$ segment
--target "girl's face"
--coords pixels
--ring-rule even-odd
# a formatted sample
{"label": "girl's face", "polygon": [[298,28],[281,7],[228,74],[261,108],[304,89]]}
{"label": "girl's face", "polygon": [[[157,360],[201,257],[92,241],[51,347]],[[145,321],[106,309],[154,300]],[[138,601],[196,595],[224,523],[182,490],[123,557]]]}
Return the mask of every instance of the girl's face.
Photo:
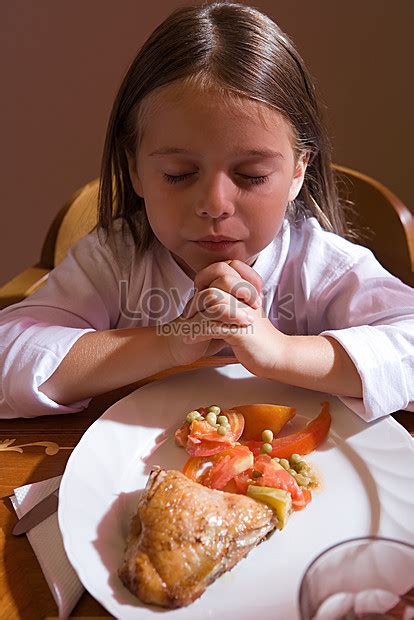
{"label": "girl's face", "polygon": [[[144,112],[144,125],[135,158],[129,158],[130,175],[136,193],[144,198],[147,216],[154,233],[161,243],[168,248],[177,262],[190,277],[213,262],[239,259],[251,265],[260,251],[269,244],[281,228],[288,202],[294,200],[301,188],[306,167],[305,159],[295,163],[291,133],[288,125],[280,114],[264,105],[246,98],[242,112],[239,105],[228,103],[224,106],[221,98],[215,94],[206,95],[189,88],[181,90],[178,82],[162,88],[156,95],[148,95]],[[231,241],[223,242],[202,242],[203,237],[220,237]]]}

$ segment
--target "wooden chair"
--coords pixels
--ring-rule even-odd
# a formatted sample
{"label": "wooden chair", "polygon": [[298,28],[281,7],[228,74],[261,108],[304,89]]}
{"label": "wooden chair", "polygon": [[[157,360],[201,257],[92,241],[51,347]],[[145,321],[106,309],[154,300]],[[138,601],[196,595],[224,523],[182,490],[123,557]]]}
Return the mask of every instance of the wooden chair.
{"label": "wooden chair", "polygon": [[[362,235],[360,242],[370,248],[382,264],[392,273],[408,284],[414,287],[414,217],[404,204],[385,186],[366,175],[342,166],[334,165],[338,177],[341,200],[354,203],[354,224]],[[77,191],[58,213],[51,226],[44,241],[39,262],[34,266],[28,268],[0,288],[0,309],[22,300],[43,286],[50,271],[62,261],[71,245],[94,228],[96,222],[97,200],[99,179],[95,179]]]}

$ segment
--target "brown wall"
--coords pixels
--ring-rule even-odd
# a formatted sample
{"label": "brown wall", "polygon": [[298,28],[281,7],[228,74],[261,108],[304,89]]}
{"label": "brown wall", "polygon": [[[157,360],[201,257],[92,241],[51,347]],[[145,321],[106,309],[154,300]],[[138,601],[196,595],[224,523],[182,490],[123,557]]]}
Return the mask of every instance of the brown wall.
{"label": "brown wall", "polygon": [[[112,101],[122,76],[138,48],[152,30],[172,9],[186,3],[175,0],[156,0],[148,4],[137,0],[38,0],[34,2],[0,0],[0,56],[2,60],[0,110],[1,136],[0,160],[1,198],[0,284],[38,259],[43,239],[55,213],[77,188],[98,175],[105,130]],[[269,13],[294,40],[315,78],[328,110],[336,162],[361,170],[385,183],[413,210],[414,200],[412,151],[414,142],[412,117],[414,96],[412,28],[414,23],[414,2],[409,0],[256,0],[253,4]]]}

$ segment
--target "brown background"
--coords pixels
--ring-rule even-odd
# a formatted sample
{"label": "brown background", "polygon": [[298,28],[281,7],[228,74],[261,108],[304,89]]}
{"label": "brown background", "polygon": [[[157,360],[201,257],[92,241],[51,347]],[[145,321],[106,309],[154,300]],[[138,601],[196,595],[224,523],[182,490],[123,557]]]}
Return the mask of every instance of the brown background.
{"label": "brown background", "polygon": [[[157,24],[173,9],[186,3],[175,0],[156,0],[147,4],[138,0],[35,0],[0,0],[0,40],[1,82],[0,114],[1,132],[0,166],[1,200],[0,284],[38,260],[42,242],[55,213],[76,189],[98,175],[105,130],[113,98],[122,77],[137,50]],[[382,181],[414,211],[413,164],[413,44],[414,0],[256,0],[253,4],[273,17],[295,42],[313,74],[328,110],[331,134],[334,141],[334,161],[362,171]]]}

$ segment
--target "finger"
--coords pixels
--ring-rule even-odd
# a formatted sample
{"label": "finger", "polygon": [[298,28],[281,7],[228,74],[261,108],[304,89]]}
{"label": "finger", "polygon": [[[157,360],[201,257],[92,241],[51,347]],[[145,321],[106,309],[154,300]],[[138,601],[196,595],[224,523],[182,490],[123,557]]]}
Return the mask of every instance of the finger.
{"label": "finger", "polygon": [[249,282],[240,278],[240,276],[226,275],[211,282],[210,287],[220,289],[225,291],[253,308],[259,308],[262,304],[260,295],[257,289]]}
{"label": "finger", "polygon": [[250,306],[256,308],[261,306],[262,302],[260,293],[263,287],[263,283],[261,278],[255,270],[246,264],[239,260],[230,260],[232,261],[214,263],[201,270],[196,276],[194,282],[195,288],[199,291],[211,287],[221,288],[246,302]]}
{"label": "finger", "polygon": [[229,261],[228,262],[229,266],[233,269],[240,275],[242,279],[247,281],[251,283],[260,294],[263,288],[263,281],[261,277],[254,268],[248,265],[244,262],[238,259],[234,259]]}
{"label": "finger", "polygon": [[248,311],[252,308],[251,307],[224,290],[216,288],[210,288],[196,293],[192,299],[190,304],[186,307],[181,318],[190,319],[198,312],[208,315],[209,313],[209,308],[221,304],[229,306],[234,316],[238,308]]}
{"label": "finger", "polygon": [[222,261],[213,263],[204,268],[197,273],[194,280],[194,285],[197,290],[200,291],[206,288],[209,288],[212,281],[218,278],[228,275],[235,277],[239,277],[238,272],[231,267],[227,262]]}
{"label": "finger", "polygon": [[255,317],[248,309],[238,308],[235,309],[226,304],[217,304],[197,314],[205,321],[210,322],[215,322],[221,324],[228,323],[242,325],[247,325],[252,323],[255,321]]}
{"label": "finger", "polygon": [[226,294],[228,301],[228,296],[226,292],[219,289],[205,289],[195,293],[195,294],[186,305],[182,314],[182,317],[188,319],[192,318],[196,313],[204,310],[209,306],[226,300]]}
{"label": "finger", "polygon": [[183,342],[187,344],[193,344],[213,339],[218,339],[227,340],[232,337],[248,334],[252,327],[248,325],[222,324],[224,325],[215,326],[205,330],[200,333],[190,334],[183,336]]}

